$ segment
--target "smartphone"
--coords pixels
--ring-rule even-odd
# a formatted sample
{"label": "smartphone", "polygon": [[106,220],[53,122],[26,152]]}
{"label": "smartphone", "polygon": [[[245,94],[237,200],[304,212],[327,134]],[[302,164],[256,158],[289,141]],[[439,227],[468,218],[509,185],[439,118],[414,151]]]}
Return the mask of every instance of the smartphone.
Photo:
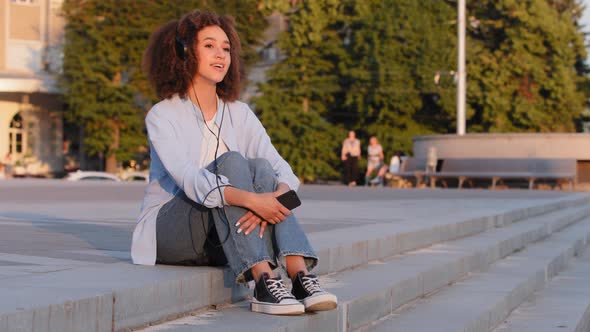
{"label": "smartphone", "polygon": [[277,197],[276,198],[280,203],[288,209],[291,210],[301,205],[301,202],[296,193],[293,189]]}

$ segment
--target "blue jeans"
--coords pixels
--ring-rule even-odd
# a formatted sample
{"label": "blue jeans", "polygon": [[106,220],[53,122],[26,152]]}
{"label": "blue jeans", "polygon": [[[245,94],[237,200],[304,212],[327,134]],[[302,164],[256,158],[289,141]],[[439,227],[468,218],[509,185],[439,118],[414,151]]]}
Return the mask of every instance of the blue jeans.
{"label": "blue jeans", "polygon": [[[157,219],[157,262],[168,264],[213,265],[222,265],[225,258],[235,276],[236,282],[244,282],[252,279],[250,268],[259,263],[267,261],[274,269],[278,266],[285,268],[285,257],[291,255],[303,256],[307,267],[310,270],[317,265],[317,257],[293,213],[282,222],[274,225],[269,223],[261,239],[258,235],[259,228],[248,235],[238,234],[235,224],[248,210],[238,206],[226,206],[222,208],[208,209],[188,199],[183,192],[162,207]],[[277,186],[276,175],[269,162],[264,159],[247,160],[236,152],[228,152],[217,158],[218,174],[226,176],[231,184],[236,188],[256,193],[273,192]],[[214,172],[214,162],[207,167],[210,171]],[[225,257],[219,256],[221,246]]]}

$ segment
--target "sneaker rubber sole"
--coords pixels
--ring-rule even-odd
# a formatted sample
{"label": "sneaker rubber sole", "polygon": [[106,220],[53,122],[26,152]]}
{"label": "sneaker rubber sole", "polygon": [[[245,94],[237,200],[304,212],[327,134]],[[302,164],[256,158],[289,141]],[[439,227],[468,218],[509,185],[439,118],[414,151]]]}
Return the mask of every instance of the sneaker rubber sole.
{"label": "sneaker rubber sole", "polygon": [[335,295],[328,293],[324,294],[319,294],[304,299],[303,302],[306,311],[321,311],[332,310],[337,307],[337,298]]}
{"label": "sneaker rubber sole", "polygon": [[252,312],[256,312],[261,313],[273,315],[300,315],[305,313],[305,306],[302,304],[282,304],[284,305],[274,303],[260,302],[254,301],[250,303],[250,308]]}

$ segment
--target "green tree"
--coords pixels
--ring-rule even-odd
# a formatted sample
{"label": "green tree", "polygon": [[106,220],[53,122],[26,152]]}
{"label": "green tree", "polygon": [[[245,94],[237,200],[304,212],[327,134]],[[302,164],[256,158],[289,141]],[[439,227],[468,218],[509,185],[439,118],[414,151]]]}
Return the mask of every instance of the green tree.
{"label": "green tree", "polygon": [[142,123],[141,116],[144,111],[133,102],[137,91],[129,81],[136,66],[128,61],[134,57],[130,54],[138,46],[137,41],[147,39],[147,31],[138,26],[142,20],[142,10],[140,2],[92,1],[65,1],[63,7],[67,22],[65,33],[64,60],[62,84],[66,101],[68,105],[67,120],[81,125],[85,133],[85,144],[88,153],[92,155],[104,153],[107,157],[106,166],[107,171],[115,172],[118,160],[130,158],[136,147],[144,143],[142,132]]}
{"label": "green tree", "polygon": [[526,132],[575,131],[575,120],[581,113],[585,99],[581,87],[585,81],[586,67],[582,64],[585,57],[584,38],[577,23],[580,13],[580,7],[576,1],[540,0],[521,1],[511,0],[493,1],[478,1],[470,9],[472,24],[469,33],[468,74],[468,128],[472,131],[495,132]]}
{"label": "green tree", "polygon": [[[388,155],[396,149],[411,150],[411,136],[433,133],[453,133],[456,126],[456,90],[452,75],[441,76],[437,83],[433,80],[438,71],[450,72],[456,68],[456,1],[369,0],[365,1],[341,0],[294,1],[260,0],[252,3],[262,15],[278,9],[287,15],[289,27],[279,38],[283,60],[270,70],[268,82],[260,85],[261,95],[254,100],[256,110],[278,149],[305,181],[336,177],[340,163],[338,149],[347,129],[360,129],[361,139],[376,134]],[[572,131],[583,106],[588,84],[583,35],[577,22],[581,14],[581,6],[578,0],[483,0],[468,2],[468,79],[468,131],[473,132],[542,131]],[[259,16],[237,15],[246,29],[259,21]],[[252,42],[259,40],[253,31],[245,40]]]}
{"label": "green tree", "polygon": [[285,60],[278,64],[268,73],[270,79],[259,87],[263,96],[254,99],[255,108],[278,150],[292,166],[296,174],[306,181],[313,181],[319,178],[333,178],[338,175],[340,142],[345,136],[345,131],[326,120],[336,93],[340,88],[335,60],[344,55],[341,40],[337,32],[342,7],[337,0],[303,1],[297,9],[289,14],[289,29],[280,39],[279,44]]}
{"label": "green tree", "polygon": [[60,79],[68,109],[66,119],[81,126],[84,131],[84,144],[87,154],[106,156],[106,171],[115,172],[120,161],[130,159],[140,146],[146,146],[143,118],[149,106],[157,100],[140,68],[141,57],[152,31],[162,24],[198,8],[210,9],[219,13],[233,15],[242,40],[246,64],[256,61],[256,47],[267,23],[258,7],[258,1],[184,1],[180,2],[140,0],[132,1],[106,0],[102,1],[66,0],[63,5],[63,11],[66,18],[63,73]]}
{"label": "green tree", "polygon": [[363,128],[367,137],[374,135],[379,138],[386,152],[401,149],[407,151],[411,149],[411,138],[416,135],[437,132],[446,132],[454,104],[455,89],[451,80],[443,77],[440,85],[435,86],[434,77],[437,71],[447,71],[454,67],[453,10],[447,3],[437,1],[390,0],[386,1],[375,0],[354,3],[350,28],[352,32],[347,48],[349,61],[342,70],[345,74],[343,103],[348,114],[355,114],[356,128]]}

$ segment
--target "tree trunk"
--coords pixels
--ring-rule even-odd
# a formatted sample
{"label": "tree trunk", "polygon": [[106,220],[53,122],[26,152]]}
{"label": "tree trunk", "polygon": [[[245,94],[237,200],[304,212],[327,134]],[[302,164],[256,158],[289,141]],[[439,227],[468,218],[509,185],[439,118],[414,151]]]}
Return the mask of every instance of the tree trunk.
{"label": "tree trunk", "polygon": [[113,154],[109,155],[108,155],[105,162],[105,171],[109,173],[116,174],[118,170],[117,165],[117,160],[115,155]]}
{"label": "tree trunk", "polygon": [[79,128],[79,148],[78,152],[79,164],[79,169],[81,170],[85,170],[87,166],[86,163],[86,156],[84,138],[85,123],[83,123]]}
{"label": "tree trunk", "polygon": [[[118,121],[114,120],[110,120],[109,123],[112,129],[112,135],[113,133],[112,142],[113,142],[109,148],[105,164],[106,172],[114,174],[118,172],[118,161],[115,153],[119,147],[120,125]],[[121,72],[117,72],[112,79],[112,83],[116,86],[120,86],[122,77]]]}
{"label": "tree trunk", "polygon": [[113,173],[114,174],[118,172],[118,161],[115,153],[119,147],[119,134],[120,136],[119,124],[114,121],[111,121],[111,125],[113,129],[113,143],[110,147],[107,156],[105,164],[105,171],[109,173]]}

